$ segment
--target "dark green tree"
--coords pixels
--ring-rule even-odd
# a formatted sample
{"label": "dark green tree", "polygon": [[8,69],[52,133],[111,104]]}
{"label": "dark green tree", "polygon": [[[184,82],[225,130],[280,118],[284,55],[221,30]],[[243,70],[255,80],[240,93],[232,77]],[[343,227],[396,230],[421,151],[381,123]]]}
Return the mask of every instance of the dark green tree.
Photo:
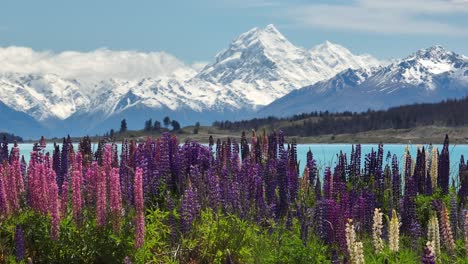
{"label": "dark green tree", "polygon": [[193,130],[193,134],[198,134],[200,126],[200,124],[201,123],[197,122],[196,123]]}
{"label": "dark green tree", "polygon": [[147,131],[151,131],[152,129],[152,119],[150,119],[146,121],[145,122],[144,130]]}
{"label": "dark green tree", "polygon": [[154,131],[160,131],[161,129],[161,122],[160,122],[156,120],[154,123],[153,128]]}
{"label": "dark green tree", "polygon": [[171,123],[172,129],[173,127],[172,131],[176,131],[180,130],[181,127],[180,126],[179,122],[175,120],[172,120]]}
{"label": "dark green tree", "polygon": [[170,120],[169,116],[166,116],[163,120],[164,125],[167,129],[168,127],[171,123],[171,118]]}
{"label": "dark green tree", "polygon": [[123,133],[127,131],[127,124],[126,119],[124,119],[121,121],[120,132],[121,133]]}

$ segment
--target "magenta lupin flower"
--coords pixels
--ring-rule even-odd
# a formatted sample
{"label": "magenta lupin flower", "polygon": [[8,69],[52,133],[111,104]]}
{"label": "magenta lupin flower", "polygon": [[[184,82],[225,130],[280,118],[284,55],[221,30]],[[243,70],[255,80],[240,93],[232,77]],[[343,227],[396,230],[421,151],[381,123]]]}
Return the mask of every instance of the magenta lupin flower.
{"label": "magenta lupin flower", "polygon": [[106,179],[105,174],[102,170],[99,170],[99,174],[97,188],[97,223],[100,227],[106,224],[107,209],[107,183]]}
{"label": "magenta lupin flower", "polygon": [[81,187],[82,185],[81,172],[77,170],[74,170],[72,176],[72,192],[73,198],[72,202],[73,206],[73,215],[75,220],[78,224],[80,223],[82,208],[83,204]]}
{"label": "magenta lupin flower", "polygon": [[142,213],[138,213],[136,216],[136,229],[135,246],[136,248],[140,248],[144,243],[145,233],[145,225],[144,214]]}
{"label": "magenta lupin flower", "polygon": [[7,179],[7,197],[9,204],[9,205],[11,212],[15,212],[19,210],[18,191],[17,186],[17,182],[14,171],[11,171],[11,167],[7,162],[3,167],[2,171],[3,177]]}
{"label": "magenta lupin flower", "polygon": [[141,168],[137,168],[136,170],[134,182],[134,186],[135,204],[135,208],[137,212],[142,212],[143,210],[143,204],[144,202],[143,197],[143,193],[142,178],[143,172]]}
{"label": "magenta lupin flower", "polygon": [[114,231],[117,232],[120,230],[120,223],[122,207],[121,190],[120,186],[119,169],[117,168],[113,168],[110,175],[110,199],[111,211],[113,223]]}
{"label": "magenta lupin flower", "polygon": [[51,225],[51,239],[53,240],[57,240],[59,236],[59,225],[60,217],[59,213],[60,211],[60,207],[58,193],[58,188],[57,184],[54,180],[50,185],[50,198],[49,196],[50,203]]}
{"label": "magenta lupin flower", "polygon": [[19,159],[14,159],[11,166],[12,168],[12,172],[13,172],[16,183],[17,191],[18,194],[24,193],[25,189],[21,166]]}
{"label": "magenta lupin flower", "polygon": [[7,199],[5,191],[4,182],[4,180],[1,176],[0,179],[0,215],[7,215],[9,211]]}
{"label": "magenta lupin flower", "polygon": [[143,245],[144,241],[145,224],[144,219],[144,210],[143,212],[144,207],[142,177],[143,172],[141,168],[137,168],[136,170],[134,182],[135,207],[136,213],[136,229],[135,248],[139,248]]}
{"label": "magenta lupin flower", "polygon": [[65,180],[62,185],[61,191],[62,189],[61,198],[61,205],[60,207],[61,215],[64,216],[66,215],[68,210],[69,192],[69,186],[68,181]]}

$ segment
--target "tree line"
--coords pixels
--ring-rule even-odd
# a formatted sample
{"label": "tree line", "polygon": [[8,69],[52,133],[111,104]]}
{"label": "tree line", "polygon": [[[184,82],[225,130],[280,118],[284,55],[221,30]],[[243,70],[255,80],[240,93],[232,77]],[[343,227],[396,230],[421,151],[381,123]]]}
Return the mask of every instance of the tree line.
{"label": "tree line", "polygon": [[326,111],[314,112],[296,115],[290,117],[280,118],[275,117],[255,118],[250,120],[234,121],[215,121],[212,125],[218,128],[235,131],[255,129],[256,130],[263,127],[271,129],[282,129],[287,135],[308,136],[314,136],[328,134],[356,133],[373,130],[386,129],[405,129],[430,125],[453,127],[468,125],[468,119],[465,117],[468,112],[468,97],[461,99],[453,99],[447,100],[437,103],[427,103],[408,105],[390,108],[387,110],[370,110],[363,112],[340,112],[334,113]]}

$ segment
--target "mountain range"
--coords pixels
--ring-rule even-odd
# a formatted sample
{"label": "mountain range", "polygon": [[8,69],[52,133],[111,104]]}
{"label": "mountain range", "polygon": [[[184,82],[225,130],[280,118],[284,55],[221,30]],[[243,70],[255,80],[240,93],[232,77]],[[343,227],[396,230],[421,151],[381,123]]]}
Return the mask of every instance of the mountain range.
{"label": "mountain range", "polygon": [[200,68],[192,67],[180,62],[175,70],[163,76],[138,78],[105,78],[91,81],[83,78],[74,78],[55,72],[0,72],[0,130],[15,133],[27,138],[41,135],[52,136],[61,136],[66,133],[76,135],[102,133],[118,126],[121,119],[126,118],[130,129],[141,129],[146,119],[160,120],[166,115],[184,124],[192,124],[197,121],[208,124],[215,120],[236,120],[259,116],[282,116],[314,111],[363,111],[369,108],[380,109],[402,104],[439,101],[446,98],[462,97],[468,89],[468,58],[446,50],[440,46],[420,50],[403,59],[391,62],[381,61],[369,55],[355,55],[342,46],[327,41],[311,49],[294,46],[272,24],[262,28],[254,28],[240,35],[231,42],[227,48],[216,55],[213,61]]}

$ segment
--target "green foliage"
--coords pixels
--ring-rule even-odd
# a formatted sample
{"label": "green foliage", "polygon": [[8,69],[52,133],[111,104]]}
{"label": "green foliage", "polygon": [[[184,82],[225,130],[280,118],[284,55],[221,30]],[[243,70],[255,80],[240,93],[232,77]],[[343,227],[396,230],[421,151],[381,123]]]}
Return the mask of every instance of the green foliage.
{"label": "green foliage", "polygon": [[145,242],[142,248],[136,251],[135,258],[135,263],[176,263],[175,259],[177,255],[177,250],[173,251],[170,240],[171,230],[170,226],[168,224],[168,220],[169,212],[164,212],[158,209],[152,209],[147,211],[146,219],[145,238]]}
{"label": "green foliage", "polygon": [[377,254],[375,253],[371,238],[364,239],[364,251],[365,263],[373,263],[377,264],[384,263],[390,263],[388,264],[394,263],[417,264],[421,263],[421,256],[420,251],[416,251],[404,246],[400,246],[400,250],[397,252],[393,252],[389,250],[388,244],[386,244],[383,251]]}
{"label": "green foliage", "polygon": [[328,257],[327,247],[321,244],[315,237],[311,237],[305,245],[300,238],[300,224],[295,220],[293,226],[290,231],[282,225],[276,225],[272,222],[270,228],[264,229],[256,224],[243,220],[236,216],[217,214],[210,210],[205,210],[202,214],[199,220],[195,223],[193,231],[182,239],[182,250],[188,252],[181,259],[182,263],[197,259],[196,260],[202,263],[224,263],[228,259],[235,263],[327,263]]}
{"label": "green foliage", "polygon": [[[125,256],[132,254],[133,246],[133,229],[128,221],[123,223],[124,227],[119,234],[115,234],[111,225],[98,227],[94,218],[90,216],[81,226],[77,226],[73,220],[71,214],[60,221],[60,235],[58,241],[53,241],[50,237],[50,218],[33,212],[28,210],[22,212],[18,215],[7,219],[1,224],[2,228],[0,235],[0,239],[9,251],[2,251],[3,254],[14,255],[14,232],[16,224],[20,224],[24,232],[26,251],[26,257],[30,257],[36,263],[91,263],[102,262],[121,263]],[[85,211],[85,218],[89,212]]]}

